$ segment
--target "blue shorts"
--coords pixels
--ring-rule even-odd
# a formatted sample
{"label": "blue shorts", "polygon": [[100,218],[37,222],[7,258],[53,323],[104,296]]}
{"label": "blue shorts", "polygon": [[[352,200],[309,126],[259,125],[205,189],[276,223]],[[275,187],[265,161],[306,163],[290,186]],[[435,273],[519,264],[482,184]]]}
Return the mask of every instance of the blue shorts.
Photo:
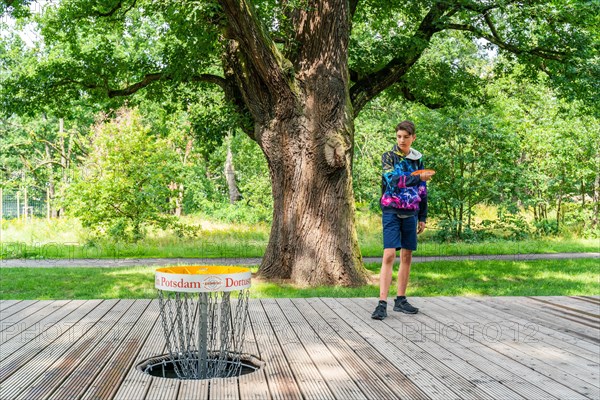
{"label": "blue shorts", "polygon": [[400,218],[396,213],[382,213],[383,239],[384,249],[391,248],[398,250],[402,248],[413,251],[417,249],[417,216],[411,216],[404,218]]}

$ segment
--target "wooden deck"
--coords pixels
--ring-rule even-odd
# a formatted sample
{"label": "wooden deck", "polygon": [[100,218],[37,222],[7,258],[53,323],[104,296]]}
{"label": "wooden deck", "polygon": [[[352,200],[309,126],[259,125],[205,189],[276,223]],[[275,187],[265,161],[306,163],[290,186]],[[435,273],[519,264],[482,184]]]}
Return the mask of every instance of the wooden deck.
{"label": "wooden deck", "polygon": [[375,304],[374,299],[333,299],[327,298],[250,300],[250,323],[245,350],[263,360],[266,364],[257,372],[237,378],[189,381],[152,377],[136,370],[135,365],[141,360],[164,353],[164,344],[156,301],[141,300],[41,301],[0,301],[0,399],[239,399],[517,399],[600,399],[600,297],[574,297],[413,298],[412,302],[422,310],[418,315],[411,316],[393,312],[388,306],[389,317],[384,321],[372,321],[369,316]]}

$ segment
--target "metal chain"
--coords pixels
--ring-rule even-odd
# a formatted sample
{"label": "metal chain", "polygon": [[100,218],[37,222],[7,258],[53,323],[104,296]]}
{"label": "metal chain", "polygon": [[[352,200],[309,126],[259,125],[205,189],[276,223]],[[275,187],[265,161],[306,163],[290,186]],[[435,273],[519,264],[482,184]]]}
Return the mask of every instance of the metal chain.
{"label": "metal chain", "polygon": [[232,308],[231,292],[186,293],[158,291],[159,307],[168,355],[175,372],[180,379],[205,379],[236,376],[241,373],[241,356],[243,348],[245,329],[247,322],[249,289],[239,291]]}

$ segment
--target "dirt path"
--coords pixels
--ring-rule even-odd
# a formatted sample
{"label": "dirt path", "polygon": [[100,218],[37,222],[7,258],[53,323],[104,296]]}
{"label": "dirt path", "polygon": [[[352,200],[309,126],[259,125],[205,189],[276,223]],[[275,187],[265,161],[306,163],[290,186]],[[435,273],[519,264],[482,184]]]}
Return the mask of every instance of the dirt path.
{"label": "dirt path", "polygon": [[[105,259],[54,259],[38,260],[20,259],[0,260],[0,268],[18,267],[37,268],[60,267],[120,267],[143,266],[188,265],[232,265],[247,266],[260,264],[262,258],[109,258]],[[478,255],[450,256],[413,256],[413,263],[438,261],[485,260],[495,260],[518,261],[549,259],[567,259],[596,258],[600,263],[600,253],[594,252],[584,253],[564,253],[542,254]],[[381,263],[381,257],[363,257],[364,263]]]}

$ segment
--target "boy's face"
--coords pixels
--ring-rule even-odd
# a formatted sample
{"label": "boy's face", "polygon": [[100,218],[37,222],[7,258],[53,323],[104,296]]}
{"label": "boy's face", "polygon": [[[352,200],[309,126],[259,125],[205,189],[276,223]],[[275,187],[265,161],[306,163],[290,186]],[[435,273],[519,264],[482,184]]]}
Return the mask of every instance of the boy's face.
{"label": "boy's face", "polygon": [[397,142],[398,146],[400,149],[404,154],[408,154],[410,150],[412,144],[416,138],[416,135],[412,135],[408,132],[403,130],[399,130],[396,132]]}

